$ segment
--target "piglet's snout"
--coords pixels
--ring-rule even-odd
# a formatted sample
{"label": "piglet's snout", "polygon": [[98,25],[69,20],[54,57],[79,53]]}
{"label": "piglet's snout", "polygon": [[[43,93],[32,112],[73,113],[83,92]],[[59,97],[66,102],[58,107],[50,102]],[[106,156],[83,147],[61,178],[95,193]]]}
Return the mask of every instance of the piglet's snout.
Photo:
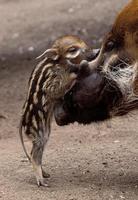
{"label": "piglet's snout", "polygon": [[78,74],[79,70],[79,67],[75,65],[74,65],[70,67],[69,72],[69,73],[73,73]]}
{"label": "piglet's snout", "polygon": [[74,64],[68,60],[67,62],[68,68],[69,73],[73,73],[78,74],[79,73],[79,69],[80,65],[78,64]]}

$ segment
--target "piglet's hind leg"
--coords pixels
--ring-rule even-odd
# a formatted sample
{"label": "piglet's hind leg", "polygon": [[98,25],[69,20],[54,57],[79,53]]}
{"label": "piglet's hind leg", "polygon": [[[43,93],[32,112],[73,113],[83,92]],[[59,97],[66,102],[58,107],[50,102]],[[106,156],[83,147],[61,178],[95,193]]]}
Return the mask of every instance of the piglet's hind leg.
{"label": "piglet's hind leg", "polygon": [[31,159],[33,166],[37,182],[38,187],[39,186],[43,186],[48,187],[48,185],[45,181],[45,180],[43,176],[42,165],[42,158],[44,149],[44,145],[43,141],[39,140],[36,141],[35,142],[34,140],[32,149],[31,154]]}

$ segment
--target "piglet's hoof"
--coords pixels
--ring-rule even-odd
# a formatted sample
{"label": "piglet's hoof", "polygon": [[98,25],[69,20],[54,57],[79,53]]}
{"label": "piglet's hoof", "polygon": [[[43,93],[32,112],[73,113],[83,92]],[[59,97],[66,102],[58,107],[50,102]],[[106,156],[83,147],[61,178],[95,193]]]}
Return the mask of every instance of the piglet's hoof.
{"label": "piglet's hoof", "polygon": [[50,174],[46,173],[43,169],[42,173],[44,178],[50,178]]}
{"label": "piglet's hoof", "polygon": [[45,187],[49,187],[49,186],[45,180],[46,179],[41,179],[37,180],[37,184],[39,188],[41,186]]}

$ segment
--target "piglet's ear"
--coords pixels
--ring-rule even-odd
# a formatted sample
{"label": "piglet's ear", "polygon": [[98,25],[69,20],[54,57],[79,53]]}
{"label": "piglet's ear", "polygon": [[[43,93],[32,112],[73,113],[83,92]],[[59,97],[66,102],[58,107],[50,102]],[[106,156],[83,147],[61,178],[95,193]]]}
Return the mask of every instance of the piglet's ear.
{"label": "piglet's ear", "polygon": [[59,56],[57,50],[58,49],[47,49],[46,51],[41,54],[41,55],[36,58],[36,59],[45,58],[49,58],[53,60],[58,60]]}

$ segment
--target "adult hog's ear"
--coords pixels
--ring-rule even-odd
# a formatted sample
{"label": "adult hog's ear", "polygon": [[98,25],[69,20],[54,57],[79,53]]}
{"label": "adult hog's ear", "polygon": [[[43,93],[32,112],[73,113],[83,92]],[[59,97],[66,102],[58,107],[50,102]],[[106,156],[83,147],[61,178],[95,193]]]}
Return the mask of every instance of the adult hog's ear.
{"label": "adult hog's ear", "polygon": [[57,49],[51,48],[52,49],[48,49],[35,59],[45,58],[50,59],[54,61],[58,60],[59,58],[58,52]]}

